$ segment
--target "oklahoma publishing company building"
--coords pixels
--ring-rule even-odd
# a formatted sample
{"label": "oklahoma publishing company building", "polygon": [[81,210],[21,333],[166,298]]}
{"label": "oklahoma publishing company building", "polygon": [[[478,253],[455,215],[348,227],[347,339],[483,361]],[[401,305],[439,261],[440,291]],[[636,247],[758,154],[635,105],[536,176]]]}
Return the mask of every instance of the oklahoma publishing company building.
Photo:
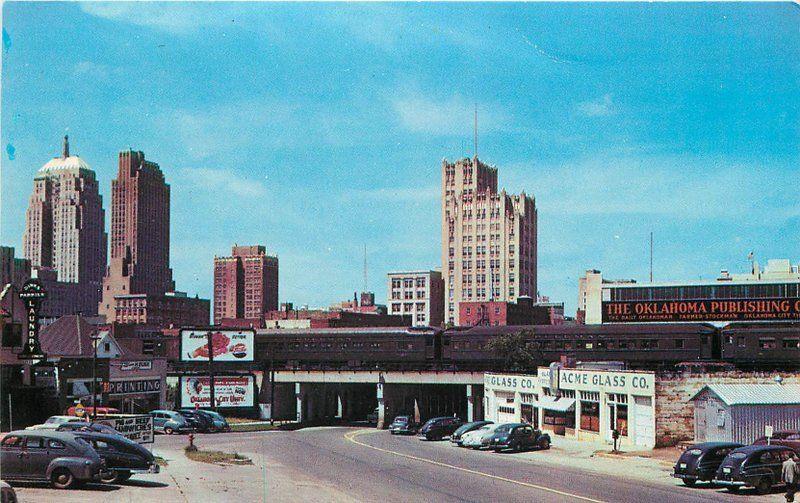
{"label": "oklahoma publishing company building", "polygon": [[484,405],[487,419],[498,423],[511,422],[526,422],[554,435],[585,441],[609,443],[613,441],[613,431],[617,430],[621,447],[652,448],[656,446],[655,388],[655,372],[575,369],[553,366],[537,368],[537,375],[497,374],[487,373],[484,377]]}

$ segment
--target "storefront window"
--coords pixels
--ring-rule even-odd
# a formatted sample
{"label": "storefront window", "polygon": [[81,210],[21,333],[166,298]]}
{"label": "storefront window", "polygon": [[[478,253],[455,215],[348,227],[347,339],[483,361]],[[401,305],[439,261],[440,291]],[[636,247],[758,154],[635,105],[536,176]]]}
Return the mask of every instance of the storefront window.
{"label": "storefront window", "polygon": [[595,392],[588,392],[580,391],[581,401],[581,409],[580,426],[581,430],[596,432],[600,431],[599,393]]}
{"label": "storefront window", "polygon": [[609,415],[611,428],[617,430],[621,436],[628,436],[628,414],[627,395],[621,394],[609,394],[608,399]]}

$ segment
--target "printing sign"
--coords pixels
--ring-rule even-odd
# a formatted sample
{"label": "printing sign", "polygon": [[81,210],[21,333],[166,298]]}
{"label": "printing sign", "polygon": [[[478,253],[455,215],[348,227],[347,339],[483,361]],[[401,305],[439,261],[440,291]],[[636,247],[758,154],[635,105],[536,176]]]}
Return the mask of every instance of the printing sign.
{"label": "printing sign", "polygon": [[145,414],[143,415],[131,415],[119,416],[97,417],[96,422],[107,425],[115,429],[126,438],[139,444],[154,443],[153,426],[153,421],[151,415]]}
{"label": "printing sign", "polygon": [[[214,393],[215,407],[255,407],[255,381],[253,375],[241,375],[239,376],[214,376]],[[194,407],[198,404],[201,409],[211,407],[210,398],[210,380],[208,376],[180,376],[181,402],[182,407]]]}
{"label": "printing sign", "polygon": [[[214,361],[252,362],[254,358],[254,330],[181,330],[181,361],[187,362],[208,361],[209,357]],[[211,344],[209,348],[209,331],[211,335]]]}

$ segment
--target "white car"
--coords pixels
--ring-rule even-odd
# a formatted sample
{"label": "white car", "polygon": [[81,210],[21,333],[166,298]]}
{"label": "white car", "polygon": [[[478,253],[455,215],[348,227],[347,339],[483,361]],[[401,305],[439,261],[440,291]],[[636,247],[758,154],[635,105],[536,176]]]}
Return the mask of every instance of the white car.
{"label": "white car", "polygon": [[45,430],[50,429],[54,430],[58,428],[61,424],[72,422],[85,422],[85,419],[74,416],[52,416],[46,420],[45,423],[31,426],[27,427],[26,430]]}
{"label": "white car", "polygon": [[500,424],[489,424],[478,429],[464,434],[461,438],[461,446],[476,449],[480,449],[482,445],[482,440],[484,436],[491,435]]}

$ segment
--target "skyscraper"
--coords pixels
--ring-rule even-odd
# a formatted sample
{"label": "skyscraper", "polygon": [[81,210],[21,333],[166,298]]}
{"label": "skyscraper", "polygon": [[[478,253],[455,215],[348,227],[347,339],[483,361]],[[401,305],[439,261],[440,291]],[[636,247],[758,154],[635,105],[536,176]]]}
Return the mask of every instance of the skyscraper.
{"label": "skyscraper", "polygon": [[158,164],[146,160],[143,152],[129,150],[119,152],[118,174],[112,186],[111,260],[103,282],[103,295],[99,310],[100,314],[104,314],[109,322],[115,319],[115,297],[121,295],[141,294],[158,295],[173,291],[175,286],[169,264],[170,216],[170,189]]}
{"label": "skyscraper", "polygon": [[278,310],[278,257],[267,255],[265,246],[233,246],[231,257],[214,257],[214,322],[218,323],[225,318],[234,318],[255,319],[262,318],[267,311]]}
{"label": "skyscraper", "polygon": [[464,158],[453,163],[442,160],[442,270],[445,294],[445,322],[459,324],[458,303],[462,301],[499,301],[514,302],[520,295],[537,298],[537,212],[534,199],[524,193],[513,195],[497,190],[497,169],[475,159]]}
{"label": "skyscraper", "polygon": [[100,296],[100,286],[107,260],[107,237],[104,227],[104,212],[95,173],[80,156],[70,155],[68,136],[64,136],[62,155],[52,159],[39,169],[34,179],[34,190],[29,200],[24,237],[24,256],[29,259],[33,268],[51,268],[55,270],[58,282],[77,284],[72,290],[81,297],[76,308],[91,316],[95,313]]}

